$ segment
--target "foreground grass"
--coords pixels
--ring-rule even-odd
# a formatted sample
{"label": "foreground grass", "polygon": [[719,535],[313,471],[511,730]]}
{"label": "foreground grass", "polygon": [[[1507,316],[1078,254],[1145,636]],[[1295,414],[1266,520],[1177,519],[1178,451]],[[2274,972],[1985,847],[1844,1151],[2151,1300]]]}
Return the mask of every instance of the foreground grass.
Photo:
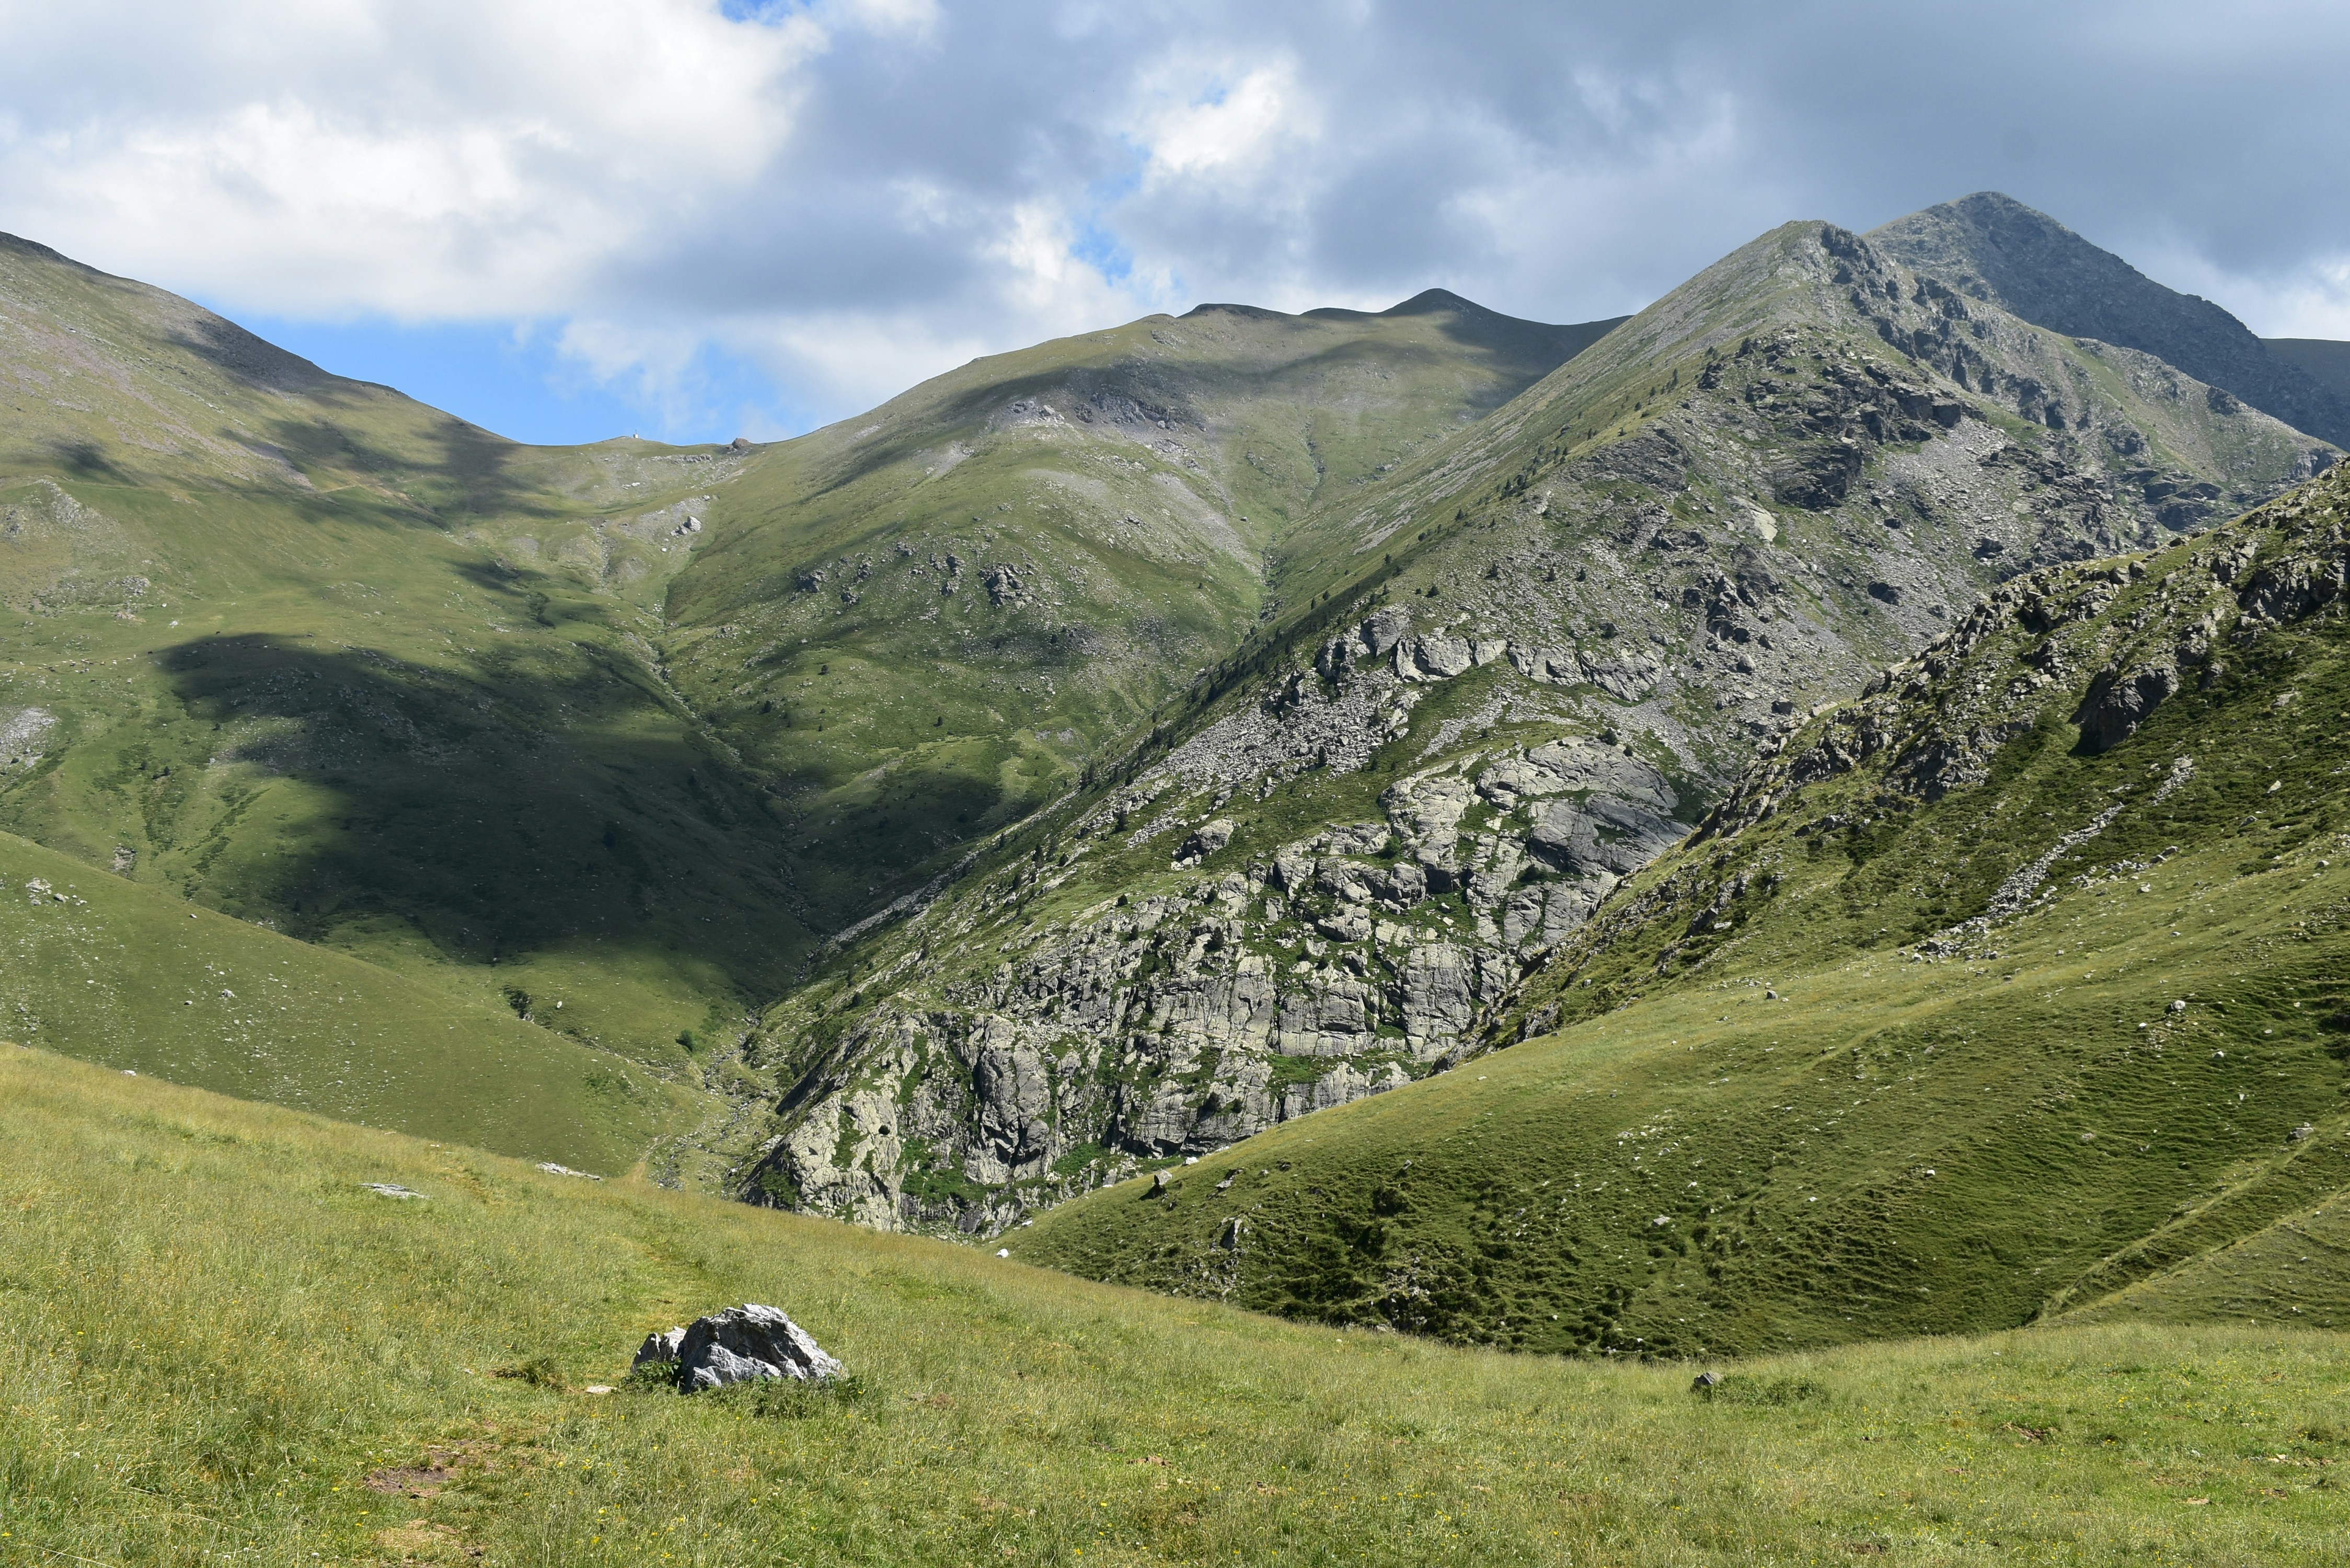
{"label": "foreground grass", "polygon": [[[1884,1551],[1912,1562],[2334,1563],[2350,1519],[2338,1496],[2350,1340],[2330,1333],[2116,1325],[1880,1345],[1735,1366],[1718,1398],[1692,1397],[1690,1366],[1533,1359],[1293,1324],[1073,1280],[957,1248],[619,1184],[589,1186],[483,1155],[218,1098],[11,1047],[0,1063],[0,1563],[1807,1563]],[[582,1389],[619,1381],[641,1332],[743,1298],[785,1306],[856,1371],[858,1392],[762,1412],[752,1400]],[[378,1199],[361,1181],[403,1182],[426,1201]]]}

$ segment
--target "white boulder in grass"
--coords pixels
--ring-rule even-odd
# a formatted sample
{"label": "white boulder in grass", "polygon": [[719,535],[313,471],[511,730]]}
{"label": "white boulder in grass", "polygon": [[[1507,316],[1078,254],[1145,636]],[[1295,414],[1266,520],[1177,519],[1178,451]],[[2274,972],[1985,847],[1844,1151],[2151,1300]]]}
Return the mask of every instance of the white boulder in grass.
{"label": "white boulder in grass", "polygon": [[634,1365],[675,1365],[678,1389],[689,1393],[760,1378],[825,1381],[840,1375],[844,1367],[780,1310],[756,1303],[746,1303],[699,1319],[690,1325],[647,1336]]}

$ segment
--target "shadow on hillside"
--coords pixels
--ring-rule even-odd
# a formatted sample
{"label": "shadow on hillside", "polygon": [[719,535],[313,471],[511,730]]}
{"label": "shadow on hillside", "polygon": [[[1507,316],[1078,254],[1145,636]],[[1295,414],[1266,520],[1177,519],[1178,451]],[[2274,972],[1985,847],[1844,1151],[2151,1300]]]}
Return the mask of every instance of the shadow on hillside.
{"label": "shadow on hillside", "polygon": [[312,785],[332,797],[328,810],[289,813],[306,827],[265,845],[244,827],[214,827],[205,876],[224,901],[239,898],[296,935],[315,940],[350,922],[389,916],[410,923],[452,960],[480,963],[582,937],[683,950],[723,968],[747,997],[770,993],[806,940],[784,823],[762,793],[665,718],[652,698],[573,648],[541,646],[457,673],[376,654],[254,634],[182,643],[164,651],[161,662],[190,719],[210,727],[211,760]]}
{"label": "shadow on hillside", "polygon": [[[844,783],[814,771],[762,781],[696,739],[629,660],[588,645],[528,636],[456,669],[417,665],[374,651],[258,634],[180,642],[160,655],[166,675],[209,751],[190,760],[244,767],[325,792],[328,807],[287,805],[275,839],[244,805],[225,824],[188,819],[166,829],[204,865],[203,881],[224,907],[317,941],[357,922],[404,921],[452,961],[481,964],[593,938],[629,949],[678,951],[721,969],[746,1002],[777,995],[814,940],[862,917],[933,869],[993,809],[992,780],[903,769],[890,790],[800,817],[821,792]],[[503,579],[484,585],[523,596],[528,588]]]}
{"label": "shadow on hillside", "polygon": [[[172,342],[239,381],[261,391],[296,396],[325,418],[283,417],[263,419],[269,442],[301,469],[323,466],[374,475],[398,488],[441,519],[503,514],[570,514],[543,493],[536,480],[521,470],[531,450],[408,398],[392,388],[339,378],[223,318],[206,316],[173,333]],[[222,430],[223,438],[243,445],[251,438],[240,431]],[[389,423],[398,432],[390,440],[381,428]]]}
{"label": "shadow on hillside", "polygon": [[52,452],[62,468],[75,478],[94,483],[131,483],[95,441],[60,441],[52,444]]}
{"label": "shadow on hillside", "polygon": [[173,345],[207,362],[236,380],[261,391],[307,394],[333,379],[314,363],[274,345],[230,321],[206,312],[182,323],[169,337]]}
{"label": "shadow on hillside", "polygon": [[[528,519],[575,516],[577,506],[546,494],[538,477],[525,470],[528,449],[404,398],[402,394],[360,383],[334,382],[309,392],[306,400],[328,413],[328,421],[286,419],[270,421],[271,440],[301,465],[318,464],[370,473],[393,485],[444,524],[487,517]],[[408,405],[394,411],[424,426],[398,443],[365,431],[364,424],[381,419],[390,400]]]}

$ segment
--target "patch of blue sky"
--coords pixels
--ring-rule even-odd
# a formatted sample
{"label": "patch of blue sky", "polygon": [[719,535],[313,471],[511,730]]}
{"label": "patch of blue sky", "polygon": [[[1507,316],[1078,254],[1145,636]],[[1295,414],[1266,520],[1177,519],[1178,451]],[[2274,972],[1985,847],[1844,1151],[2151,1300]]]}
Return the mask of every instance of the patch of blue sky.
{"label": "patch of blue sky", "polygon": [[732,22],[774,25],[811,8],[806,0],[721,0],[718,9],[720,16]]}
{"label": "patch of blue sky", "polygon": [[1128,166],[1118,173],[1089,182],[1076,217],[1076,235],[1068,254],[1094,269],[1111,286],[1123,286],[1132,275],[1133,254],[1107,221],[1109,213],[1139,190],[1147,152],[1128,142]]}
{"label": "patch of blue sky", "polygon": [[511,439],[534,444],[571,445],[632,435],[680,444],[732,440],[737,434],[770,440],[810,428],[818,410],[794,408],[765,372],[752,362],[704,347],[683,373],[656,385],[634,377],[601,382],[558,351],[559,329],[544,323],[400,324],[379,319],[323,322],[243,316],[245,327],[335,374],[392,387],[411,397]]}

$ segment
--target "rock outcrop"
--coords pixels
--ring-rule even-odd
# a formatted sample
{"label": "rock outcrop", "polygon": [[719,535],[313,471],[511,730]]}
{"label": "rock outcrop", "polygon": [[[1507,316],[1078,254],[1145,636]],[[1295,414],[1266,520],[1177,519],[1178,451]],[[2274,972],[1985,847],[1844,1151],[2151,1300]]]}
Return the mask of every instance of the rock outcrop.
{"label": "rock outcrop", "polygon": [[2151,354],[2212,386],[2323,439],[2350,442],[2350,401],[2290,358],[2274,351],[2219,305],[2164,287],[2045,215],[1996,192],[1980,192],[1898,219],[1868,235],[1880,248],[1911,267],[1938,275],[1970,297],[2000,305],[2022,318],[2076,337],[2092,338]]}
{"label": "rock outcrop", "polygon": [[634,1367],[674,1366],[676,1385],[681,1392],[691,1393],[762,1378],[823,1382],[840,1376],[843,1366],[779,1309],[755,1303],[747,1303],[695,1320],[693,1324],[649,1335],[635,1355]]}

